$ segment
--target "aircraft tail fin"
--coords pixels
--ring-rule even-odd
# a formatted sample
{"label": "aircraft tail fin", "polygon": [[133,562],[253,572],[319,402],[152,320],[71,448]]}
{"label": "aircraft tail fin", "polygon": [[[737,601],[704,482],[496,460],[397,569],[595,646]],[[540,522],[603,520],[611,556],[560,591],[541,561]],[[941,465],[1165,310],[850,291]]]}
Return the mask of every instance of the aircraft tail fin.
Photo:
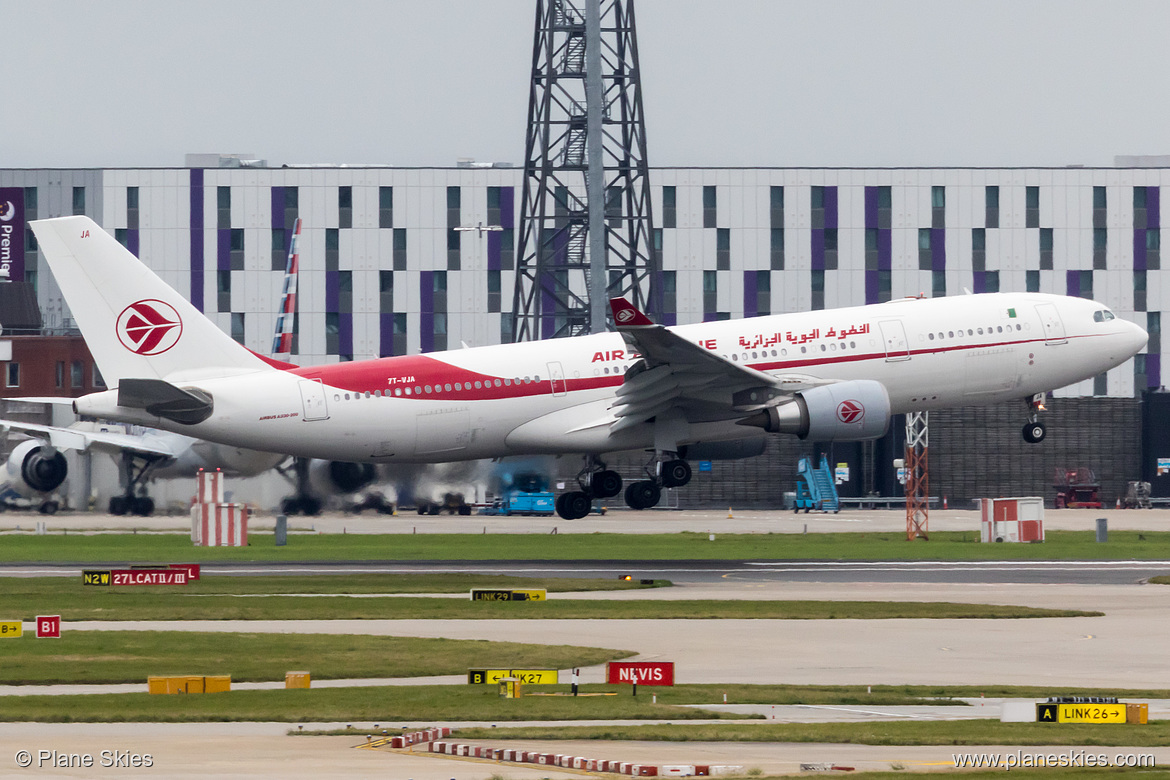
{"label": "aircraft tail fin", "polygon": [[108,386],[116,387],[123,378],[161,379],[213,377],[269,368],[264,362],[225,333],[87,216],[71,216],[30,222],[33,231],[80,330]]}

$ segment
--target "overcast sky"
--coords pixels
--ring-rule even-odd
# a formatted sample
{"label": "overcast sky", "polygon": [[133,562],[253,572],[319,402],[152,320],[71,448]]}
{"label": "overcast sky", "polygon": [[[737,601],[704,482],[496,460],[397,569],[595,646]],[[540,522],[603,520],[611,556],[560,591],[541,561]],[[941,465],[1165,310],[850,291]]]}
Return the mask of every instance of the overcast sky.
{"label": "overcast sky", "polygon": [[[658,166],[1009,166],[1111,165],[1116,154],[1170,154],[1170,1],[1071,0],[918,0],[859,2],[824,0],[636,0],[650,165]],[[110,167],[181,166],[188,152],[251,152],[271,163],[364,163],[450,166],[459,158],[522,163],[536,0],[188,0],[179,3],[118,0],[0,0],[0,167]]]}

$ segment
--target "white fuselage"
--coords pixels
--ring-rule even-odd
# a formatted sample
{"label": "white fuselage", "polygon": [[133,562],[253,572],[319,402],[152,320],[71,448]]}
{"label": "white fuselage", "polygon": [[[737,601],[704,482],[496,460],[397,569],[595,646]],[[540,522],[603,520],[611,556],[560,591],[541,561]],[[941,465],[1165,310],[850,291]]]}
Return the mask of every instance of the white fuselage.
{"label": "white fuselage", "polygon": [[[652,425],[644,424],[610,434],[611,404],[626,369],[635,361],[620,334],[607,334],[389,358],[290,370],[269,369],[223,378],[188,382],[213,396],[215,414],[200,424],[184,426],[116,405],[116,390],[85,397],[76,403],[80,413],[150,425],[229,445],[309,457],[365,462],[439,462],[524,454],[601,453],[653,447]],[[681,337],[731,361],[777,377],[803,377],[824,380],[875,379],[887,388],[893,413],[982,404],[1026,397],[1090,378],[1124,362],[1144,346],[1147,336],[1139,326],[1103,313],[1106,307],[1089,300],[1050,295],[1005,293],[933,299],[909,299],[876,305],[672,327]],[[726,421],[691,425],[693,441],[714,441],[761,435],[759,430]]]}

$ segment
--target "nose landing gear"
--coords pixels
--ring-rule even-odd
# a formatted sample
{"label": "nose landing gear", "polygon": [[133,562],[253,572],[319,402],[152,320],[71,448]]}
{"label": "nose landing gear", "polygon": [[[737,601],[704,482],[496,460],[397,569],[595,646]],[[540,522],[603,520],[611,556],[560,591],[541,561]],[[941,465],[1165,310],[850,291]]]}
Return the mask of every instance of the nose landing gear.
{"label": "nose landing gear", "polygon": [[1045,393],[1037,393],[1027,400],[1029,410],[1028,421],[1022,429],[1022,436],[1025,442],[1036,443],[1043,441],[1046,435],[1046,428],[1043,422],[1039,422],[1038,413],[1046,410],[1045,403]]}

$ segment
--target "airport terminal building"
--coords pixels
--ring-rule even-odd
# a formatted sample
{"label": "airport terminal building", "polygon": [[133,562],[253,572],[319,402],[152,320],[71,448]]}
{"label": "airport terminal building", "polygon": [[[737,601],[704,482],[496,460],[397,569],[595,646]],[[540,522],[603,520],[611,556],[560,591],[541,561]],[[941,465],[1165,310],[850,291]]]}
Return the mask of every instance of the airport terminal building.
{"label": "airport terminal building", "polygon": [[[1170,167],[864,169],[860,168],[651,168],[653,249],[662,266],[662,321],[671,324],[877,303],[906,296],[954,296],[969,292],[1038,291],[1093,298],[1149,330],[1148,350],[1120,368],[1055,393],[1047,442],[1034,448],[1019,441],[1025,405],[931,414],[931,492],[965,498],[980,495],[1048,495],[1055,467],[1089,466],[1097,471],[1109,497],[1142,475],[1142,396],[1162,386],[1160,317],[1170,298],[1170,271],[1160,268],[1161,188],[1170,185]],[[294,360],[304,364],[414,353],[510,340],[523,170],[515,166],[463,164],[449,168],[281,166],[201,154],[179,169],[0,169],[0,203],[15,204],[10,252],[0,259],[0,277],[33,285],[47,334],[69,333],[72,321],[26,222],[76,213],[89,215],[237,339],[263,355],[271,350],[293,222],[301,217],[299,318]],[[683,490],[692,500],[725,504],[725,489],[767,504],[791,489],[795,455],[810,446],[793,440],[770,445],[767,456],[742,463],[716,463],[706,484],[700,478]],[[888,494],[897,488],[888,464],[901,446],[897,430],[886,444],[834,446],[830,457],[867,473],[842,489]]]}

